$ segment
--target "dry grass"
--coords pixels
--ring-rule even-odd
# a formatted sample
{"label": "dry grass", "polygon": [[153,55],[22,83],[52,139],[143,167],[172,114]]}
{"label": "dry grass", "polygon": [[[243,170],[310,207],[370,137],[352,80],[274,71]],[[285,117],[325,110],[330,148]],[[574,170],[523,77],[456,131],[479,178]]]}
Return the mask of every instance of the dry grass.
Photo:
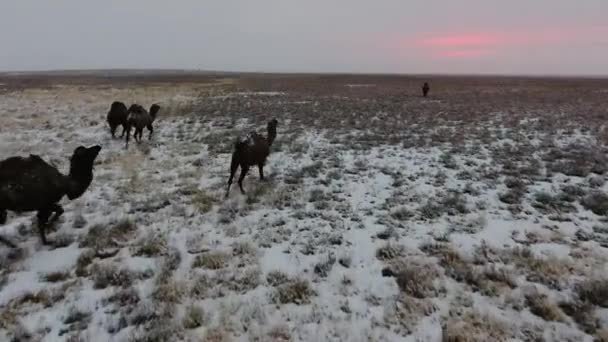
{"label": "dry grass", "polygon": [[429,299],[420,299],[401,294],[397,298],[393,305],[388,308],[385,314],[385,321],[389,324],[395,324],[400,328],[402,335],[407,335],[412,333],[414,328],[423,317],[428,316],[435,312],[437,309]]}
{"label": "dry grass", "polygon": [[50,272],[43,275],[41,277],[42,280],[48,282],[53,282],[51,283],[57,282],[61,282],[67,280],[70,276],[70,272],[68,271],[56,271],[54,272]]}
{"label": "dry grass", "polygon": [[314,294],[308,281],[300,279],[295,279],[281,285],[275,288],[275,292],[273,296],[275,302],[283,304],[291,303],[298,304],[306,304],[310,302],[310,299]]}
{"label": "dry grass", "polygon": [[503,251],[501,258],[504,264],[513,264],[517,269],[525,272],[527,280],[533,282],[540,283],[554,289],[562,289],[567,283],[569,277],[575,273],[574,267],[569,261],[551,257],[545,258],[536,257],[529,248],[514,248],[509,250]]}
{"label": "dry grass", "polygon": [[185,329],[194,329],[199,327],[206,323],[205,317],[205,313],[201,306],[194,305],[189,305],[186,309],[182,322]]}
{"label": "dry grass", "polygon": [[435,266],[431,264],[417,264],[411,261],[403,260],[397,268],[396,275],[397,284],[402,292],[410,296],[420,299],[436,296],[436,290],[434,284],[435,279],[438,277],[438,272]]}
{"label": "dry grass", "polygon": [[464,312],[451,312],[449,317],[443,328],[442,341],[447,342],[469,342],[506,341],[509,337],[509,328],[507,324],[488,314],[484,314],[474,310],[468,310]]}
{"label": "dry grass", "polygon": [[386,261],[398,258],[403,256],[405,252],[405,248],[401,245],[397,245],[388,243],[380,247],[376,252],[376,256],[379,260]]}
{"label": "dry grass", "polygon": [[230,259],[230,254],[220,251],[214,251],[212,252],[207,252],[196,256],[191,267],[196,268],[204,268],[213,270],[217,270],[226,267],[228,262]]}
{"label": "dry grass", "polygon": [[120,247],[121,246],[132,238],[137,230],[137,226],[130,219],[124,219],[109,227],[101,225],[96,225],[92,226],[87,234],[80,242],[80,247],[85,248],[87,247],[96,250],[102,250],[110,248]]}
{"label": "dry grass", "polygon": [[526,295],[526,303],[529,307],[530,311],[534,314],[548,321],[563,321],[564,317],[562,312],[560,309],[554,302],[550,301],[546,295],[536,292],[531,294]]}
{"label": "dry grass", "polygon": [[575,286],[575,291],[581,301],[590,303],[604,308],[608,308],[608,279],[590,279],[580,283]]}

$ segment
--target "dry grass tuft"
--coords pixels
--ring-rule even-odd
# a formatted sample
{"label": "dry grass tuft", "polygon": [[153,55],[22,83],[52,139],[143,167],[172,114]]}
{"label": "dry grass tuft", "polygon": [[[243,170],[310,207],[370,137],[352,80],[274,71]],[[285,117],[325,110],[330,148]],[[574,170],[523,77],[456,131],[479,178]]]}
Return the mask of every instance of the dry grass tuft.
{"label": "dry grass tuft", "polygon": [[193,329],[197,328],[201,326],[205,323],[205,313],[201,306],[194,305],[189,305],[186,309],[182,322],[185,329]]}
{"label": "dry grass tuft", "polygon": [[534,314],[548,321],[562,321],[564,318],[562,312],[558,306],[554,303],[549,300],[545,294],[534,292],[534,293],[526,295],[526,303],[529,307],[530,311]]}
{"label": "dry grass tuft", "polygon": [[130,219],[123,219],[109,228],[102,225],[96,225],[92,226],[85,237],[80,242],[80,247],[85,248],[87,247],[96,250],[102,250],[110,248],[120,247],[132,238],[137,229],[136,225]]}
{"label": "dry grass tuft", "polygon": [[418,265],[404,262],[403,264],[396,273],[396,278],[397,284],[402,292],[419,299],[436,296],[435,288],[433,284],[438,275],[438,272],[435,266],[430,264],[422,265]]}
{"label": "dry grass tuft", "polygon": [[487,314],[483,314],[477,311],[467,311],[463,313],[458,313],[450,312],[450,316],[443,328],[442,335],[442,341],[447,342],[472,342],[501,341],[507,341],[509,334],[509,329],[506,323],[500,321],[496,318]]}
{"label": "dry grass tuft", "polygon": [[297,280],[292,280],[277,287],[276,287],[273,300],[278,303],[285,304],[289,303],[300,304],[306,304],[310,302],[310,298],[313,294],[313,292],[308,281],[300,279],[295,279]]}
{"label": "dry grass tuft", "polygon": [[59,282],[67,280],[70,276],[70,272],[68,271],[56,271],[54,272],[50,272],[43,275],[41,277],[42,280],[48,282]]}
{"label": "dry grass tuft", "polygon": [[213,252],[209,252],[198,255],[195,258],[192,265],[193,268],[204,268],[214,270],[220,269],[226,267],[229,259],[230,259],[230,254],[220,251],[215,251]]}
{"label": "dry grass tuft", "polygon": [[590,279],[576,285],[575,287],[575,291],[581,301],[590,303],[604,308],[608,308],[608,279]]}
{"label": "dry grass tuft", "polygon": [[401,245],[396,245],[388,243],[376,250],[376,257],[380,260],[385,261],[395,259],[403,256],[405,252],[405,248]]}

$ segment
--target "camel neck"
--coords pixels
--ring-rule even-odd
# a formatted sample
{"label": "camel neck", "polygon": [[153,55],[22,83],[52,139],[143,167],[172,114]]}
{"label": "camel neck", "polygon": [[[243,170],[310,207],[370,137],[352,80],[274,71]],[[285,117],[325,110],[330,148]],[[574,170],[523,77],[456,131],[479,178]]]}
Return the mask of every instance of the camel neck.
{"label": "camel neck", "polygon": [[85,168],[72,165],[70,169],[70,173],[68,177],[68,184],[67,195],[70,200],[80,197],[86,190],[91,183],[93,178],[92,168]]}

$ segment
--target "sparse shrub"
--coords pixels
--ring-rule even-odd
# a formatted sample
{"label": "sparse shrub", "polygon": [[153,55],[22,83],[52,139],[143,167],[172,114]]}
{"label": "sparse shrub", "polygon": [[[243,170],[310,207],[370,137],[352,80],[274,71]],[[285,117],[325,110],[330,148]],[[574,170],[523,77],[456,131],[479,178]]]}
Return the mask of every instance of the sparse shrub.
{"label": "sparse shrub", "polygon": [[440,217],[443,213],[441,206],[438,205],[429,200],[428,202],[419,208],[420,215],[421,215],[423,219],[427,219],[430,220],[435,219]]}
{"label": "sparse shrub", "polygon": [[514,248],[503,252],[501,258],[504,263],[513,263],[517,269],[528,271],[526,277],[528,281],[540,283],[554,289],[561,289],[567,277],[572,273],[572,269],[570,265],[567,261],[554,258],[540,258],[535,256],[529,248]]}
{"label": "sparse shrub", "polygon": [[395,210],[390,213],[391,217],[397,220],[401,221],[405,221],[413,217],[415,215],[410,210],[404,207]]}
{"label": "sparse shrub", "polygon": [[319,189],[312,189],[309,196],[309,202],[315,202],[324,201],[328,199],[326,195],[323,190]]}
{"label": "sparse shrub", "polygon": [[200,306],[191,305],[186,308],[184,317],[182,322],[185,329],[194,329],[200,327],[205,321],[205,314],[203,310]]}
{"label": "sparse shrub", "polygon": [[591,303],[583,301],[579,299],[574,300],[560,303],[559,306],[565,314],[569,316],[578,324],[581,329],[587,333],[592,334],[596,332],[597,326],[596,319],[594,316],[594,307]]}
{"label": "sparse shrub", "polygon": [[315,265],[314,270],[315,274],[316,274],[323,278],[327,277],[332,268],[336,261],[335,257],[333,255],[329,255],[324,260],[320,262]]}
{"label": "sparse shrub", "polygon": [[509,329],[507,324],[488,314],[483,314],[477,311],[468,311],[463,314],[453,316],[449,318],[443,326],[442,333],[442,341],[453,342],[460,342],[464,341],[469,342],[502,341],[506,341],[509,334]]}
{"label": "sparse shrub", "polygon": [[445,168],[452,169],[456,169],[458,168],[458,164],[451,153],[444,153],[439,156],[439,161]]}
{"label": "sparse shrub", "polygon": [[392,237],[397,236],[397,234],[394,228],[390,227],[389,227],[384,230],[380,232],[376,235],[376,237],[382,240],[387,240],[391,238]]}
{"label": "sparse shrub", "polygon": [[504,182],[505,186],[509,189],[514,189],[519,190],[522,192],[526,189],[526,185],[520,178],[508,177],[507,177]]}
{"label": "sparse shrub", "polygon": [[590,187],[593,188],[598,188],[602,187],[605,183],[606,182],[604,178],[602,177],[595,176],[590,178],[589,178],[588,182]]}
{"label": "sparse shrub", "polygon": [[247,192],[247,198],[246,200],[247,204],[251,204],[258,203],[262,197],[263,197],[267,194],[272,190],[272,187],[270,183],[263,183],[256,185],[253,191],[251,191]]}
{"label": "sparse shrub", "polygon": [[566,201],[562,198],[558,196],[554,196],[548,193],[544,192],[540,192],[535,195],[535,202],[531,205],[540,211],[545,213],[553,211],[564,212],[571,212],[577,210],[574,206]]}
{"label": "sparse shrub", "polygon": [[437,275],[435,268],[430,265],[414,265],[407,263],[402,266],[396,274],[396,278],[397,284],[402,292],[419,299],[429,297],[434,295],[434,289],[433,282]]}
{"label": "sparse shrub", "polygon": [[215,270],[220,269],[225,267],[229,257],[227,253],[219,251],[213,252],[207,252],[196,256],[191,267],[195,268],[199,268],[200,267]]}
{"label": "sparse shrub", "polygon": [[313,294],[312,290],[308,281],[300,279],[296,279],[288,282],[277,287],[275,291],[274,298],[275,302],[283,304],[291,303],[298,304],[306,304],[310,302],[310,298]]}
{"label": "sparse shrub", "polygon": [[120,289],[102,301],[106,304],[114,304],[120,307],[130,307],[140,302],[140,298],[138,292],[134,287],[130,287],[125,289]]}
{"label": "sparse shrub", "polygon": [[376,251],[376,257],[380,260],[388,260],[395,259],[395,258],[403,256],[404,252],[404,248],[400,245],[396,245],[388,243],[381,247]]}
{"label": "sparse shrub", "polygon": [[597,215],[606,215],[608,212],[608,197],[605,193],[596,191],[584,198],[581,203],[583,207],[591,211]]}
{"label": "sparse shrub", "polygon": [[131,220],[125,219],[120,221],[108,229],[102,225],[95,225],[90,228],[88,233],[80,242],[80,248],[88,247],[96,250],[102,250],[108,248],[119,247],[120,244],[129,240],[137,229],[136,225]]}
{"label": "sparse shrub", "polygon": [[45,274],[41,277],[43,281],[50,282],[60,282],[65,280],[69,278],[71,272],[67,271],[57,271],[55,272],[50,272]]}
{"label": "sparse shrub", "polygon": [[104,265],[96,264],[92,266],[91,275],[93,279],[95,289],[101,289],[105,288],[109,286],[115,286],[125,288],[131,286],[133,282],[135,277],[133,272],[126,269],[119,269],[114,265]]}
{"label": "sparse shrub", "polygon": [[563,320],[563,316],[558,306],[550,301],[545,294],[535,292],[526,296],[526,303],[529,307],[531,312],[536,315],[548,321],[559,321]]}
{"label": "sparse shrub", "polygon": [[203,214],[209,212],[212,208],[215,200],[212,196],[208,195],[205,191],[197,189],[192,196],[192,204],[199,212]]}
{"label": "sparse shrub", "polygon": [[218,210],[218,214],[219,216],[218,221],[223,224],[227,224],[233,222],[238,214],[239,212],[238,204],[232,201],[228,201],[223,204],[222,204]]}
{"label": "sparse shrub", "polygon": [[[397,301],[386,310],[385,315],[385,319],[386,323],[397,325],[400,328],[404,330],[399,333],[406,334],[410,334],[413,332],[414,328],[423,317],[428,316],[435,312],[437,309],[435,305],[428,299],[420,299],[409,296],[402,293],[397,297]],[[370,297],[366,298],[370,304],[373,304],[379,300],[379,298]]]}
{"label": "sparse shrub", "polygon": [[83,321],[90,320],[91,316],[91,313],[82,311],[74,307],[71,307],[68,314],[64,319],[63,322],[65,324],[71,324]]}
{"label": "sparse shrub", "polygon": [[520,190],[516,189],[510,189],[510,190],[504,193],[499,194],[499,200],[504,203],[507,204],[519,204],[524,194],[525,193]]}
{"label": "sparse shrub", "polygon": [[164,236],[157,234],[149,234],[139,241],[135,251],[133,255],[137,256],[152,257],[156,257],[161,255],[165,253],[167,249],[167,244],[166,239]]}
{"label": "sparse shrub", "polygon": [[190,291],[191,296],[198,299],[203,299],[207,297],[214,284],[209,277],[203,274],[198,276],[192,283]]}
{"label": "sparse shrub", "polygon": [[272,341],[279,342],[283,341],[287,342],[288,341],[292,341],[292,339],[290,331],[288,326],[286,325],[280,325],[272,327],[268,332],[267,335],[270,339]]}
{"label": "sparse shrub", "polygon": [[466,198],[460,194],[455,192],[452,192],[447,196],[443,198],[440,204],[444,207],[443,209],[448,215],[465,214],[469,212],[467,205]]}
{"label": "sparse shrub", "polygon": [[272,271],[271,271],[267,274],[266,279],[269,285],[275,287],[285,283],[289,280],[289,277],[284,273],[280,271],[276,270]]}
{"label": "sparse shrub", "polygon": [[87,249],[82,252],[79,256],[77,260],[75,274],[80,277],[87,276],[88,276],[89,273],[87,268],[92,262],[95,257],[95,254],[93,250]]}
{"label": "sparse shrub", "polygon": [[185,291],[185,287],[183,283],[174,280],[170,278],[165,280],[159,280],[157,283],[155,288],[152,293],[152,298],[160,302],[169,303],[178,303],[184,295]]}
{"label": "sparse shrub", "polygon": [[608,279],[592,279],[580,283],[576,285],[575,290],[578,296],[582,301],[591,303],[604,308],[608,308]]}

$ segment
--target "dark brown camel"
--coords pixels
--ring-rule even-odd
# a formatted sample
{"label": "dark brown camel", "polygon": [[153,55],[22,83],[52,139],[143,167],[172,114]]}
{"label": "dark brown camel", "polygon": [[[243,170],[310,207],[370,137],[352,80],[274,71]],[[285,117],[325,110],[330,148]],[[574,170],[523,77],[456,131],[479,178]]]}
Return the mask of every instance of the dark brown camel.
{"label": "dark brown camel", "polygon": [[137,104],[134,104],[128,109],[127,124],[126,147],[128,148],[129,141],[131,128],[135,128],[134,138],[137,142],[141,142],[142,137],[143,133],[143,129],[146,128],[149,130],[149,139],[151,139],[153,132],[153,123],[160,108],[159,104],[153,104],[150,109],[150,112],[146,111],[142,106]]}
{"label": "dark brown camel", "polygon": [[425,82],[422,88],[423,93],[423,97],[427,97],[428,93],[430,89],[429,83]]}
{"label": "dark brown camel", "polygon": [[117,101],[113,102],[109,111],[107,115],[107,121],[110,127],[112,138],[114,138],[117,127],[121,125],[123,129],[120,138],[124,137],[127,127],[127,116],[128,110],[124,103]]}
{"label": "dark brown camel", "polygon": [[[38,227],[41,240],[43,244],[47,244],[45,230],[48,225],[56,221],[64,211],[62,207],[57,204],[65,194],[71,200],[78,198],[86,191],[93,179],[93,164],[101,149],[100,145],[87,148],[80,146],[75,149],[70,161],[70,172],[67,176],[60,173],[57,169],[46,162],[37,155],[31,155],[27,157],[12,157],[0,162],[0,224],[5,224],[8,210],[19,212],[37,211]],[[5,239],[0,239],[4,243],[14,246]]]}
{"label": "dark brown camel", "polygon": [[267,124],[267,138],[255,132],[251,132],[246,138],[237,140],[234,146],[234,150],[232,156],[230,174],[226,196],[228,197],[233,178],[239,166],[241,167],[241,171],[238,182],[241,192],[245,194],[242,184],[243,180],[251,166],[257,165],[259,170],[260,179],[264,181],[263,168],[270,152],[270,148],[276,137],[276,130],[278,122],[275,118]]}

